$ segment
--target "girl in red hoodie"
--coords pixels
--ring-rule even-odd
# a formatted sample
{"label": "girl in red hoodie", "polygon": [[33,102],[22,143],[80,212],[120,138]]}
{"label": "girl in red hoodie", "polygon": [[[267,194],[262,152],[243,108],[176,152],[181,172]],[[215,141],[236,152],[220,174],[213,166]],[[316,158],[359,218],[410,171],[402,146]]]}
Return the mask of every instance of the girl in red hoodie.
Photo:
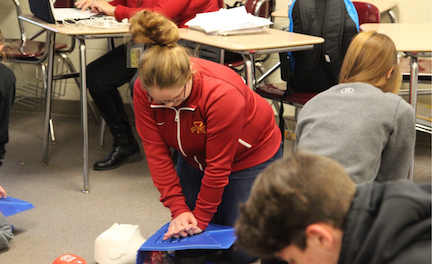
{"label": "girl in red hoodie", "polygon": [[[106,123],[109,127],[114,139],[112,147],[108,155],[103,159],[95,163],[93,167],[94,170],[107,170],[117,168],[123,164],[134,160],[138,160],[140,156],[139,146],[134,137],[130,123],[120,94],[118,88],[131,80],[136,72],[136,68],[127,68],[127,48],[124,44],[115,48],[91,63],[87,67],[87,86],[92,97]],[[176,23],[177,27],[185,27],[185,23],[189,20],[195,17],[196,13],[201,13],[219,10],[219,5],[218,0],[116,0],[108,2],[104,1],[86,0],[79,0],[75,4],[78,8],[85,9],[90,8],[93,12],[102,13],[110,16],[114,16],[118,21],[132,17],[137,12],[143,9],[163,14]]]}
{"label": "girl in red hoodie", "polygon": [[[276,125],[273,111],[270,105],[244,83],[241,77],[230,68],[210,61],[189,57],[185,49],[176,43],[179,39],[179,33],[175,24],[159,14],[141,11],[131,21],[131,31],[135,42],[154,44],[142,55],[139,67],[139,78],[134,85],[134,105],[137,130],[142,140],[150,172],[155,185],[161,193],[161,202],[172,211],[172,220],[164,239],[195,234],[204,231],[210,222],[232,226],[238,215],[238,204],[246,200],[256,176],[273,160],[282,156],[280,131]],[[256,258],[247,255],[241,251],[231,249],[225,253],[230,261],[241,263],[253,262]],[[171,158],[170,146],[180,153],[176,169]]]}

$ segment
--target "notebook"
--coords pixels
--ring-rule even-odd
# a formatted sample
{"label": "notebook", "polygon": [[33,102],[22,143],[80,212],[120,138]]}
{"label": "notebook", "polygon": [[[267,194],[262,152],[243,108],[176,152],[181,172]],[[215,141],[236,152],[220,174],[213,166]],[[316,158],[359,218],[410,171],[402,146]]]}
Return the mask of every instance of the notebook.
{"label": "notebook", "polygon": [[37,17],[47,22],[52,23],[61,23],[65,20],[75,20],[88,19],[96,14],[91,12],[88,10],[82,11],[76,8],[55,8],[51,0],[30,0],[29,3],[31,12]]}

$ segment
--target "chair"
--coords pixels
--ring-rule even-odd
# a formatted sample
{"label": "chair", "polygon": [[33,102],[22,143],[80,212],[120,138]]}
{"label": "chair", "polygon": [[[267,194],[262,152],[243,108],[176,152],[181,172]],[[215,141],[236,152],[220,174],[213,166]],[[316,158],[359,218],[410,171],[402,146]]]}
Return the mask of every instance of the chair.
{"label": "chair", "polygon": [[357,11],[359,19],[359,23],[360,25],[364,23],[379,23],[380,21],[380,12],[376,6],[372,4],[364,2],[353,2],[354,5]]}
{"label": "chair", "polygon": [[[6,39],[7,47],[5,53],[8,59],[8,62],[13,63],[12,67],[19,80],[24,80],[22,85],[17,85],[16,102],[30,107],[34,107],[39,104],[43,96],[43,91],[45,88],[45,84],[43,81],[46,75],[45,69],[46,69],[44,62],[46,58],[45,46],[45,42],[35,40],[37,37],[44,33],[43,29],[31,37],[27,37],[23,21],[18,18],[18,24],[20,31],[20,39]],[[21,68],[21,64],[36,65],[36,80],[35,84],[30,83],[27,79]],[[19,0],[13,0],[16,8],[17,17],[22,14],[21,8]],[[64,43],[56,43],[56,51],[61,51],[68,46]]]}
{"label": "chair", "polygon": [[[45,44],[48,40],[49,34],[46,34],[46,41],[37,41],[36,38],[45,33],[45,30],[41,30],[32,36],[27,37],[23,21],[18,18],[22,13],[19,0],[13,0],[16,10],[18,22],[18,26],[20,31],[20,39],[6,39],[7,47],[4,51],[7,58],[7,62],[12,63],[11,67],[20,82],[18,84],[16,90],[16,97],[15,102],[33,108],[40,104],[42,100],[46,95],[45,93],[47,86],[46,62],[47,54]],[[72,61],[69,59],[68,54],[74,50],[75,42],[72,38],[70,46],[65,43],[56,42],[55,48],[57,60],[55,71],[56,88],[51,96],[58,97],[64,95],[66,86],[64,79],[73,77],[78,87],[80,87],[79,83],[78,74],[73,65]],[[28,81],[27,77],[20,65],[33,65],[36,67],[35,76],[35,81]],[[71,0],[58,0],[55,7],[70,7],[72,3]],[[55,142],[55,137],[52,120],[50,117],[50,130],[52,142]],[[94,114],[94,108],[91,107]]]}

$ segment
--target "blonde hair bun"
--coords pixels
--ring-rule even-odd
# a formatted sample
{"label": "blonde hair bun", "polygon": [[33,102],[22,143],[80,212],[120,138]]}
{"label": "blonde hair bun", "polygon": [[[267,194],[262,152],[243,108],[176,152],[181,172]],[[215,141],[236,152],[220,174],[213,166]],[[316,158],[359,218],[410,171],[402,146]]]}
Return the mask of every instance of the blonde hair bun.
{"label": "blonde hair bun", "polygon": [[167,18],[161,14],[153,12],[147,10],[143,10],[138,12],[131,18],[130,23],[131,23],[130,30],[132,34],[132,38],[134,42],[139,43],[153,44],[160,45],[168,45],[172,43],[176,43],[179,39],[179,34],[177,25]]}

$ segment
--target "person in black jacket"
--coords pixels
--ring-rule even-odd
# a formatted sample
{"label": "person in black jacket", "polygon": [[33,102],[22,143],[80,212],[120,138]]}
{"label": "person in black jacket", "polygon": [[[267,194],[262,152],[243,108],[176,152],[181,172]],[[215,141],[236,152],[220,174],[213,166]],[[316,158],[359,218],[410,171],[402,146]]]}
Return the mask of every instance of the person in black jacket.
{"label": "person in black jacket", "polygon": [[298,153],[290,157],[276,161],[266,168],[255,181],[248,201],[241,206],[241,215],[236,224],[237,245],[262,257],[272,257],[276,256],[290,264],[316,263],[323,264],[384,264],[388,263],[395,264],[420,264],[431,263],[431,183],[416,184],[407,180],[379,182],[370,182],[356,186],[340,164],[329,158],[315,154]]}
{"label": "person in black jacket", "polygon": [[[5,149],[5,144],[9,141],[8,126],[9,128],[10,113],[11,109],[15,96],[15,87],[16,79],[14,73],[4,64],[0,63],[0,167],[2,164],[1,160],[5,157],[6,150]],[[4,45],[4,38],[0,30],[0,57],[1,59],[5,58],[3,51]]]}

